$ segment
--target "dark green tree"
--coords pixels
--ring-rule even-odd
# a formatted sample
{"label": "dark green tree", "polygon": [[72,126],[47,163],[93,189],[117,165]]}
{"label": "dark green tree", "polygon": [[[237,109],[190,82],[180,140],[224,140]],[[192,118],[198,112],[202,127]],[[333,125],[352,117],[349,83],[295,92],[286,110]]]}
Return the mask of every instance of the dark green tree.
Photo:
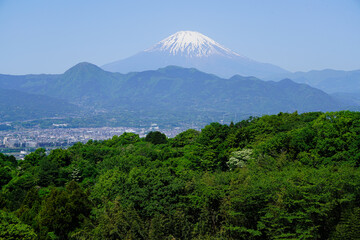
{"label": "dark green tree", "polygon": [[158,131],[152,131],[148,133],[145,138],[145,141],[150,142],[155,145],[160,144],[165,144],[167,143],[167,139],[166,135]]}
{"label": "dark green tree", "polygon": [[62,239],[67,239],[69,233],[79,226],[84,219],[89,216],[91,208],[91,204],[87,196],[76,182],[72,181],[67,185],[65,190],[60,190],[56,188],[52,189],[49,195],[45,200],[43,204],[39,213],[39,217],[40,231],[45,232],[53,232]]}

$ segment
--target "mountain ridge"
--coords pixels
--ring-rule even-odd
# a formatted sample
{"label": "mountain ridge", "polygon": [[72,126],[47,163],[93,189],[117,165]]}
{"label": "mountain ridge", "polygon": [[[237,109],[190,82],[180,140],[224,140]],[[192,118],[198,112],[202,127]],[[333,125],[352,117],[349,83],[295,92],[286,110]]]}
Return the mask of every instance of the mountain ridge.
{"label": "mountain ridge", "polygon": [[[360,70],[355,70],[349,71],[329,69],[322,70],[313,70],[306,72],[297,72],[285,74],[278,76],[277,79],[286,77],[287,78],[291,78],[294,82],[305,83],[331,94],[341,92],[353,93],[354,92],[360,92]],[[273,78],[269,78],[272,80],[277,80]]]}
{"label": "mountain ridge", "polygon": [[228,78],[236,74],[239,74],[244,76],[269,77],[287,73],[287,71],[277,66],[271,64],[258,62],[241,55],[223,46],[212,39],[200,33],[191,31],[180,31],[164,39],[147,49],[127,58],[116,61],[103,65],[102,68],[107,71],[125,73],[136,71],[155,70],[170,65],[175,65],[187,68],[192,67],[199,69],[201,71],[219,75],[217,76]]}
{"label": "mountain ridge", "polygon": [[[321,90],[316,89],[304,84],[298,84],[288,79],[277,82],[260,80],[254,77],[245,77],[238,75],[226,79],[191,68],[184,68],[177,66],[170,66],[154,70],[124,74],[114,73],[105,71],[95,65],[87,63],[81,63],[71,68],[63,74],[55,75],[39,75],[39,79],[36,79],[36,75],[24,76],[16,81],[20,84],[16,85],[12,76],[7,80],[4,75],[0,75],[0,87],[9,86],[13,89],[34,94],[43,94],[56,97],[81,106],[92,109],[102,109],[119,112],[126,111],[146,111],[154,113],[159,111],[164,113],[175,112],[223,112],[243,113],[255,115],[297,111],[301,112],[314,111],[333,111],[346,108],[346,106]],[[14,85],[8,84],[9,80]]]}

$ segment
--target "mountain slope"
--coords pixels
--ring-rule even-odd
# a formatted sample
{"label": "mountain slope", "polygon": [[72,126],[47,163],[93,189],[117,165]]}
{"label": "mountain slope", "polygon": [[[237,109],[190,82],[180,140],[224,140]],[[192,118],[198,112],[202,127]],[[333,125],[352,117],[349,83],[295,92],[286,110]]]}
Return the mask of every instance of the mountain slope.
{"label": "mountain slope", "polygon": [[346,93],[351,93],[360,92],[360,70],[348,71],[335,70],[329,69],[323,70],[314,70],[307,72],[299,72],[283,74],[280,75],[276,78],[269,78],[273,80],[281,79],[285,77],[293,80],[300,83],[305,83],[309,85],[320,89],[328,93],[339,93],[337,92]]}
{"label": "mountain slope", "polygon": [[0,75],[0,87],[8,89],[12,89],[35,94],[40,94],[69,101],[78,105],[96,105],[97,103],[90,100],[94,99],[101,99],[105,100],[109,98],[109,93],[116,83],[121,75],[122,74],[106,72],[94,64],[83,62],[72,67],[63,74],[51,75],[52,74],[32,75],[15,76],[7,75]]}
{"label": "mountain slope", "polygon": [[101,67],[108,71],[126,73],[136,71],[153,70],[170,65],[173,65],[190,68],[196,68],[202,71],[212,73],[224,77],[230,77],[236,74],[245,76],[268,77],[287,73],[287,71],[279,67],[270,64],[257,62],[248,58],[242,56],[236,53],[198,32],[186,31],[180,31],[159,42],[152,47],[128,58],[110,63]]}
{"label": "mountain slope", "polygon": [[112,73],[106,72],[100,68],[93,64],[82,62],[67,70],[64,74],[60,75],[58,80],[52,86],[47,86],[43,89],[41,93],[46,94],[50,94],[59,98],[65,99],[77,104],[84,105],[95,105],[98,103],[96,101],[92,101],[92,99],[102,99],[105,101],[110,98],[109,93],[116,83],[119,74]]}
{"label": "mountain slope", "polygon": [[305,84],[299,84],[287,79],[279,82],[263,81],[253,77],[242,77],[237,75],[229,79],[221,78],[215,75],[205,73],[193,68],[185,68],[170,66],[156,70],[130,73],[124,75],[116,73],[107,72],[90,63],[80,63],[63,74],[57,75],[50,75],[47,79],[45,75],[40,75],[38,80],[35,75],[23,77],[18,86],[10,79],[0,78],[0,87],[9,86],[9,82],[12,82],[12,88],[23,91],[57,97],[93,109],[105,109],[118,112],[129,111],[149,112],[153,114],[160,112],[166,113],[173,112],[210,112],[219,113],[223,112],[240,113],[256,115],[283,112],[330,111],[348,108],[348,107],[322,91],[311,87]]}
{"label": "mountain slope", "polygon": [[0,88],[0,121],[26,120],[31,119],[35,119],[47,117],[65,116],[70,116],[79,111],[78,107],[61,100],[55,99],[51,97],[40,95],[26,93],[15,90],[4,89]]}
{"label": "mountain slope", "polygon": [[298,112],[313,111],[328,111],[340,109],[344,106],[327,94],[319,90],[304,84],[298,84],[289,80],[285,80],[278,82],[271,82],[262,81],[257,78],[236,76],[229,79],[223,79],[216,76],[203,73],[195,69],[185,69],[177,67],[169,67],[154,71],[149,71],[136,74],[123,85],[122,93],[120,98],[116,98],[110,105],[118,105],[123,106],[128,104],[134,109],[158,109],[184,111],[221,111],[257,114],[300,111]]}

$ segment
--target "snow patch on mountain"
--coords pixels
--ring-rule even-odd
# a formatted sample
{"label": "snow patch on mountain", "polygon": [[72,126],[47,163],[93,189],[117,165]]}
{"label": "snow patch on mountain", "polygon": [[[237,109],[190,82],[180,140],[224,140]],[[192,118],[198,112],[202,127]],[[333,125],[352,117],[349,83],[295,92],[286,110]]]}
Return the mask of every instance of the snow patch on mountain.
{"label": "snow patch on mountain", "polygon": [[108,71],[125,73],[137,71],[154,70],[172,65],[188,68],[195,68],[202,71],[228,78],[236,74],[244,76],[254,76],[261,78],[272,79],[280,74],[285,74],[289,72],[277,66],[270,64],[258,62],[238,54],[216,42],[210,38],[198,32],[190,31],[180,31],[164,39],[156,44],[152,47],[127,58],[106,64],[102,68]]}
{"label": "snow patch on mountain", "polygon": [[223,46],[212,39],[198,32],[190,31],[180,31],[176,33],[161,41],[149,49],[145,50],[145,52],[155,52],[159,51],[168,53],[170,55],[177,55],[189,57],[207,57],[215,55],[225,56],[230,58],[235,57],[239,57],[246,58],[238,54]]}

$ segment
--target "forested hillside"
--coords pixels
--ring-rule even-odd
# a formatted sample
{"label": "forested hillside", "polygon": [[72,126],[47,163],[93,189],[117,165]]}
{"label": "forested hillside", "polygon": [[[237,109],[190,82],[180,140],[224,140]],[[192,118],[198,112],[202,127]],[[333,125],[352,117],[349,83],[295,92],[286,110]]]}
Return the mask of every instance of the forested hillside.
{"label": "forested hillside", "polygon": [[190,129],[171,139],[159,132],[150,132],[145,139],[129,132],[105,141],[90,141],[85,144],[78,143],[66,150],[56,149],[47,156],[42,148],[26,156],[25,160],[17,162],[14,158],[0,154],[0,182],[1,186],[0,205],[0,239],[262,239],[358,239],[360,233],[360,112],[345,112],[291,114],[285,113],[246,120],[228,125],[213,123],[203,128],[201,132]]}
{"label": "forested hillside", "polygon": [[48,96],[36,94],[31,94],[22,92],[15,90],[4,89],[0,88],[0,122],[7,121],[21,120],[36,119],[40,119],[46,117],[68,116],[69,117],[79,112],[80,108],[63,100],[56,99]]}
{"label": "forested hillside", "polygon": [[348,110],[352,103],[357,106],[356,102],[345,103],[334,98],[322,91],[311,87],[305,84],[299,84],[287,79],[277,82],[265,81],[252,77],[245,77],[236,75],[228,79],[222,78],[190,68],[183,68],[175,66],[170,66],[152,71],[135,72],[124,74],[107,72],[93,64],[82,62],[67,70],[64,74],[52,75],[26,75],[22,76],[0,75],[0,87],[33,94],[40,94],[64,100],[92,111],[97,110],[102,112],[111,111],[116,113],[135,112],[145,119],[150,117],[159,120],[158,114],[175,114],[179,112],[203,117],[209,114],[223,116],[223,114],[254,115],[272,114],[280,112],[290,112],[329,111]]}

